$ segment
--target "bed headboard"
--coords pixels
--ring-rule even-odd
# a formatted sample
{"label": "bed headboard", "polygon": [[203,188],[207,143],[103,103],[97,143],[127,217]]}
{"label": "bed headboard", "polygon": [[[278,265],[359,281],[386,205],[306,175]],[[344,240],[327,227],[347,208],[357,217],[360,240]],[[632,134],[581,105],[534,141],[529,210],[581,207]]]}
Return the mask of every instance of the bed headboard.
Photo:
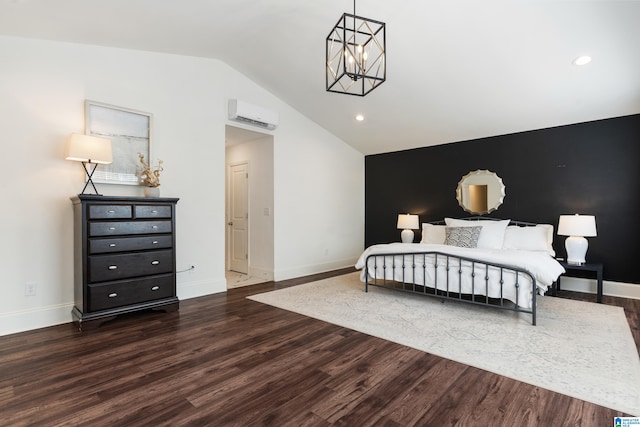
{"label": "bed headboard", "polygon": [[[469,216],[471,217],[460,218],[456,218],[458,219],[472,221],[503,221],[504,219],[490,217],[476,216]],[[535,226],[539,224],[530,222],[520,221],[511,219],[509,225],[512,226],[523,226],[521,227],[530,226]],[[441,225],[445,224],[444,218],[443,220],[429,222],[429,224],[437,225]]]}

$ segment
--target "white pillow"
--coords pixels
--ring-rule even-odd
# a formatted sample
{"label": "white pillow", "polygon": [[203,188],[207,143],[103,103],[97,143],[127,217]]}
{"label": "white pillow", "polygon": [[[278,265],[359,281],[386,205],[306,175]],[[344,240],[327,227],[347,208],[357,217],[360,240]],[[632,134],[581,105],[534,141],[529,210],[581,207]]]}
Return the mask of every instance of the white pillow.
{"label": "white pillow", "polygon": [[553,236],[553,226],[549,224],[539,224],[535,226],[518,227],[520,226],[510,226],[506,229],[503,248],[513,250],[520,250],[543,251],[548,253],[552,256],[556,256],[552,246]]}
{"label": "white pillow", "polygon": [[445,218],[445,222],[447,226],[463,227],[476,226],[482,226],[482,228],[478,242],[477,247],[487,249],[502,249],[505,235],[505,231],[510,221],[509,219],[505,220],[464,220],[448,218]]}
{"label": "white pillow", "polygon": [[427,223],[422,223],[422,237],[420,243],[431,244],[444,244],[445,238],[445,225],[435,225]]}

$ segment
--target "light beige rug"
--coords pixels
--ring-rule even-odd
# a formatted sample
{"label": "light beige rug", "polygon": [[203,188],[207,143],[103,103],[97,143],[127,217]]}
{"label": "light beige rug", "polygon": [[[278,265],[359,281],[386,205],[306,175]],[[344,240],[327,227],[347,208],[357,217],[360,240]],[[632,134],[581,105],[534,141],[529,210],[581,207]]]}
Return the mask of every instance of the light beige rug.
{"label": "light beige rug", "polygon": [[538,298],[538,326],[532,326],[530,315],[449,301],[442,303],[439,299],[370,287],[367,294],[356,273],[341,276],[252,296],[250,299],[355,330],[567,395],[636,416],[640,416],[640,361],[623,308],[550,297]]}

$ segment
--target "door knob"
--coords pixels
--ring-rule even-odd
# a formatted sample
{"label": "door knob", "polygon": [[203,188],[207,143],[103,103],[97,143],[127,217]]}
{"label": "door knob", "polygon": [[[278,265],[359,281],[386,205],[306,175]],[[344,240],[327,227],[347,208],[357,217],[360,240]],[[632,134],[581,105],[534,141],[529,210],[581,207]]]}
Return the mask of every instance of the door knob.
{"label": "door knob", "polygon": [[231,226],[233,225],[233,222],[228,222],[228,225]]}

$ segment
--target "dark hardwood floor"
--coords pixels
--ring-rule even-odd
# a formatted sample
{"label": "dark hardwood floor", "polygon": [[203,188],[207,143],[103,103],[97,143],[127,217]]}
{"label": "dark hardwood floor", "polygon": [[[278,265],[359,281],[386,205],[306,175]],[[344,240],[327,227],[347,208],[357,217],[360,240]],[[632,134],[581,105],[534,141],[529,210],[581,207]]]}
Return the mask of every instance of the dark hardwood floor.
{"label": "dark hardwood floor", "polygon": [[[249,295],[342,273],[345,270],[291,281],[250,286],[215,295],[182,301],[179,313],[147,312],[122,316],[90,332],[79,333],[69,324],[0,337],[0,425],[75,425],[106,426],[142,425],[281,426],[368,426],[612,426],[614,416],[625,415],[618,412],[347,329],[248,300]],[[605,297],[605,303],[624,306],[637,346],[640,342],[640,301]],[[595,301],[595,296],[561,291],[561,297]]]}

